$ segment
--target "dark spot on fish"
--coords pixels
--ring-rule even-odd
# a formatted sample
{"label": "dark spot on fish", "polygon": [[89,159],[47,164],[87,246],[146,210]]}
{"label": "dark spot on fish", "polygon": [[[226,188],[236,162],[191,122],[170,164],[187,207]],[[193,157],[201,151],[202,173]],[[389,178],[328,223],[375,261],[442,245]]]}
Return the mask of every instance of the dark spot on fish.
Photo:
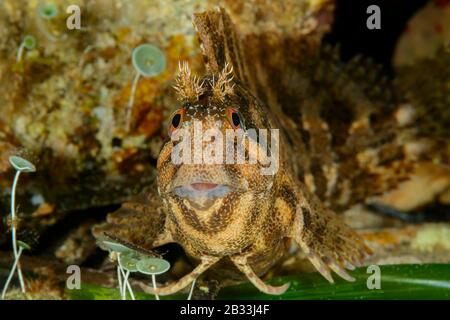
{"label": "dark spot on fish", "polygon": [[303,216],[304,228],[308,229],[311,225],[311,215],[310,210],[306,207],[302,206],[301,209]]}

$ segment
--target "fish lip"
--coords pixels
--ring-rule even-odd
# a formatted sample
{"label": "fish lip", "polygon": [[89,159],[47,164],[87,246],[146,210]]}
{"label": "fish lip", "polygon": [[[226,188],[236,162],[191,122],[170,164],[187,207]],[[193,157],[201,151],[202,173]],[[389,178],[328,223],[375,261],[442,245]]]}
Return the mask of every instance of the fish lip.
{"label": "fish lip", "polygon": [[196,182],[184,186],[182,187],[187,188],[196,191],[209,191],[224,185],[208,182]]}
{"label": "fish lip", "polygon": [[217,198],[223,198],[227,196],[227,195],[234,190],[229,185],[209,182],[196,182],[188,184],[176,186],[171,191],[176,195],[182,198],[187,198],[193,200],[200,198],[208,198],[212,199]]}
{"label": "fish lip", "polygon": [[[207,182],[205,183],[199,183],[197,182],[192,184],[183,185],[173,188],[171,194],[179,198],[187,200],[194,209],[202,211],[207,209],[214,205],[218,199],[222,199],[227,197],[232,191],[232,189],[230,186],[223,184],[215,184]],[[205,184],[208,186],[205,188],[197,188],[195,184]]]}

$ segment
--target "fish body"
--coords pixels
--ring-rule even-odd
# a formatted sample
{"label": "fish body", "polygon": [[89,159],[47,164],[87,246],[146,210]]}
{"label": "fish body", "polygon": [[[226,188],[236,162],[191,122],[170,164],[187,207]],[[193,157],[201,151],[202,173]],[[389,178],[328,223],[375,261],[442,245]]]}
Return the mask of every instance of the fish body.
{"label": "fish body", "polygon": [[[100,242],[108,233],[149,250],[168,243],[179,243],[197,267],[180,279],[157,289],[158,294],[165,295],[174,293],[186,287],[207,271],[227,280],[245,278],[264,293],[281,294],[287,290],[288,284],[276,287],[267,284],[260,278],[286,254],[293,242],[303,251],[312,264],[328,281],[333,282],[332,272],[349,281],[355,280],[345,270],[352,270],[373,252],[359,235],[344,223],[336,213],[368,198],[391,189],[410,174],[416,162],[439,146],[435,141],[425,139],[422,153],[409,154],[407,141],[414,141],[417,135],[415,111],[405,117],[398,114],[409,114],[409,106],[405,105],[401,113],[389,87],[382,91],[384,80],[375,72],[366,75],[358,58],[343,66],[337,63],[334,52],[327,49],[315,51],[308,55],[310,59],[281,74],[275,69],[266,71],[281,82],[268,84],[253,66],[261,66],[260,56],[252,55],[259,47],[249,48],[239,39],[238,34],[224,9],[193,15],[205,60],[207,74],[201,77],[193,76],[187,64],[181,64],[175,87],[181,100],[170,120],[169,136],[160,153],[157,164],[157,186],[147,188],[139,197],[108,216],[107,223],[95,228],[94,233]],[[272,41],[261,40],[260,47],[275,43],[273,35],[269,35]],[[226,159],[229,148],[237,152]],[[256,135],[261,130],[267,134],[263,137]],[[239,161],[238,149],[245,161]],[[292,84],[285,79],[297,79]],[[285,102],[289,98],[294,107]]]}

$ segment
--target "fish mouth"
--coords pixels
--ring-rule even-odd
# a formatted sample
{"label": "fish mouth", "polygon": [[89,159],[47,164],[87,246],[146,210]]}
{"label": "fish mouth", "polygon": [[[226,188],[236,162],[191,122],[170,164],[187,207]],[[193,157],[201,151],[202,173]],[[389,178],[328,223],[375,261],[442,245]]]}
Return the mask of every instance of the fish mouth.
{"label": "fish mouth", "polygon": [[174,194],[181,198],[185,198],[195,207],[199,209],[203,209],[207,208],[213,204],[216,199],[223,198],[227,196],[232,190],[230,186],[222,184],[218,184],[209,182],[194,182],[196,183],[185,184],[187,185],[178,186],[173,189]]}
{"label": "fish mouth", "polygon": [[221,187],[222,185],[217,184],[213,183],[205,182],[199,182],[197,183],[193,183],[189,185],[188,184],[188,188],[192,189],[196,191],[211,191]]}
{"label": "fish mouth", "polygon": [[180,197],[192,198],[201,197],[221,198],[226,196],[232,189],[228,186],[223,184],[219,184],[207,182],[198,182],[176,187],[174,188],[173,192]]}

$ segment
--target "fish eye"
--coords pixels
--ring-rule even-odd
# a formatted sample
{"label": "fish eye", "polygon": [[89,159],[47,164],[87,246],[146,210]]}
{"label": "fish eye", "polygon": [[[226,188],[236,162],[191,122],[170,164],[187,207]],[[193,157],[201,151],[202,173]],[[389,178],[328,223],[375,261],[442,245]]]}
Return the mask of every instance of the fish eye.
{"label": "fish eye", "polygon": [[184,113],[184,108],[180,108],[172,114],[171,119],[169,130],[169,134],[170,134],[174,133],[172,132],[179,128],[182,122]]}
{"label": "fish eye", "polygon": [[175,128],[177,128],[179,125],[181,121],[181,115],[182,114],[178,113],[174,115],[172,119],[172,126]]}
{"label": "fish eye", "polygon": [[231,126],[232,126],[233,129],[243,128],[244,126],[243,120],[241,114],[234,108],[228,108],[227,111],[227,116]]}

